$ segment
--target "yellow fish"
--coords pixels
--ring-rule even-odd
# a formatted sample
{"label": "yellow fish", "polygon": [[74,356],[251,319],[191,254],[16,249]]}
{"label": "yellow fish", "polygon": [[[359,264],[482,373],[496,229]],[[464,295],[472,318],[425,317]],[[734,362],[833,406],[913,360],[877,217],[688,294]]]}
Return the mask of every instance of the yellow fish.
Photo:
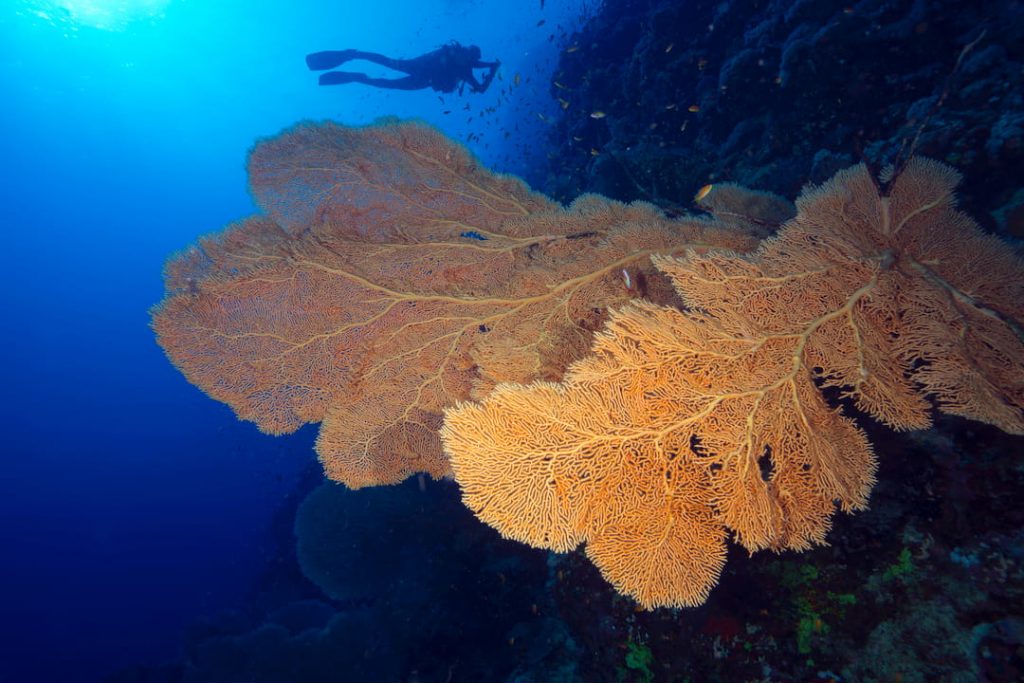
{"label": "yellow fish", "polygon": [[699,202],[705,198],[709,195],[713,188],[713,184],[706,184],[698,190],[694,198],[694,202]]}
{"label": "yellow fish", "polygon": [[590,114],[590,117],[594,119],[601,119],[605,117],[606,115],[603,111],[597,110]]}

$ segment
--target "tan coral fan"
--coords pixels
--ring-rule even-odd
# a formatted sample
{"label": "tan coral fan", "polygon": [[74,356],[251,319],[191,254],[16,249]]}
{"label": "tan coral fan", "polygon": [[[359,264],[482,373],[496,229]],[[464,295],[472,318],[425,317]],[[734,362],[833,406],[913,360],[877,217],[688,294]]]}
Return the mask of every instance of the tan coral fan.
{"label": "tan coral fan", "polygon": [[154,312],[153,324],[163,349],[189,380],[269,433],[287,433],[309,422],[323,422],[316,447],[329,477],[355,487],[396,482],[419,470],[438,477],[450,471],[437,436],[444,408],[464,399],[483,397],[497,382],[560,378],[567,364],[584,355],[608,308],[640,295],[663,302],[674,299],[673,290],[650,263],[649,255],[710,246],[750,249],[756,242],[731,221],[727,230],[707,220],[668,221],[648,204],[626,206],[592,195],[563,210],[519,181],[483,170],[464,149],[426,125],[380,125],[357,129],[327,124],[301,125],[254,148],[249,165],[254,196],[269,215],[250,218],[178,255],[166,268],[168,296]]}
{"label": "tan coral fan", "polygon": [[723,252],[655,258],[687,304],[687,310],[641,303],[616,311],[595,341],[592,356],[571,366],[561,384],[503,385],[480,404],[465,404],[447,412],[442,436],[468,507],[509,538],[564,552],[585,540],[590,557],[617,589],[636,598],[644,607],[696,605],[704,600],[723,566],[726,528],[748,549],[803,549],[824,541],[836,503],[846,511],[863,508],[874,480],[875,460],[863,431],[822,397],[821,387],[839,387],[862,409],[898,429],[927,427],[930,395],[941,410],[989,422],[1015,434],[1024,431],[1024,350],[1020,322],[1024,317],[1024,269],[1019,259],[953,207],[956,173],[939,163],[916,160],[895,180],[888,197],[881,196],[863,165],[850,169],[800,198],[798,217],[749,257]]}

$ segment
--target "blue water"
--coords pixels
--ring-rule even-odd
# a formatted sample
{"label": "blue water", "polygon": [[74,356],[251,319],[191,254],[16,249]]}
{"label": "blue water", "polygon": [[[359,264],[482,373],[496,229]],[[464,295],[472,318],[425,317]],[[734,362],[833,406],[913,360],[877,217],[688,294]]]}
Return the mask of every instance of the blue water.
{"label": "blue water", "polygon": [[[0,323],[6,390],[0,395],[5,429],[0,487],[0,681],[92,681],[121,666],[170,660],[179,655],[182,631],[200,616],[238,605],[267,561],[269,523],[279,501],[313,460],[311,431],[285,438],[268,438],[187,383],[154,343],[146,311],[162,297],[161,267],[168,254],[254,210],[246,189],[243,161],[252,142],[303,119],[332,119],[355,125],[386,115],[422,118],[469,145],[489,167],[528,176],[549,116],[557,105],[547,92],[561,37],[593,2],[517,2],[444,0],[396,2],[189,0],[12,0],[0,9],[0,198],[5,243]],[[501,58],[501,77],[486,94],[440,97],[434,92],[388,92],[357,86],[320,88],[302,60],[307,51],[353,47],[411,57],[453,39],[482,46],[484,59]],[[508,90],[517,72],[522,84]]]}

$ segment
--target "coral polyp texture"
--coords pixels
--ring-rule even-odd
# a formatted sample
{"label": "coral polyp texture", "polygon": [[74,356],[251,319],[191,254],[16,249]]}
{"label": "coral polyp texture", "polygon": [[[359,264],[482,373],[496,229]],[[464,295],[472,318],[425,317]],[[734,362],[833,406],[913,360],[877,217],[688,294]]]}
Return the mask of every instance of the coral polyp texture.
{"label": "coral polyp texture", "polygon": [[[502,384],[480,403],[465,403],[447,412],[442,437],[467,506],[506,537],[564,552],[586,542],[586,553],[616,589],[635,598],[644,607],[700,605],[718,580],[729,534],[748,550],[802,550],[824,542],[836,506],[847,512],[864,508],[875,479],[876,459],[864,432],[842,408],[844,398],[864,413],[898,430],[929,427],[933,408],[1024,434],[1024,265],[1006,244],[984,233],[953,203],[958,174],[942,164],[917,158],[881,188],[864,166],[853,167],[801,195],[797,216],[750,255],[724,251],[654,256],[654,264],[673,283],[684,307],[638,302],[616,309],[595,339],[590,356],[571,365],[560,383]],[[839,403],[826,401],[823,389],[839,397]]]}
{"label": "coral polyp texture", "polygon": [[566,366],[585,355],[608,310],[637,296],[663,303],[678,302],[670,284],[653,266],[649,256],[720,247],[754,249],[761,220],[744,216],[742,197],[724,208],[722,218],[668,220],[651,204],[626,205],[587,195],[566,209],[529,190],[520,180],[484,170],[466,150],[430,127],[414,123],[391,123],[355,128],[329,124],[302,124],[254,147],[248,165],[254,199],[264,213],[244,220],[172,257],[165,269],[167,296],[154,310],[152,324],[167,355],[190,381],[271,435],[292,432],[307,423],[321,423],[316,448],[328,476],[351,487],[395,483],[417,471],[440,477],[451,472],[438,437],[444,409],[462,400],[484,398],[497,383],[560,379]]}

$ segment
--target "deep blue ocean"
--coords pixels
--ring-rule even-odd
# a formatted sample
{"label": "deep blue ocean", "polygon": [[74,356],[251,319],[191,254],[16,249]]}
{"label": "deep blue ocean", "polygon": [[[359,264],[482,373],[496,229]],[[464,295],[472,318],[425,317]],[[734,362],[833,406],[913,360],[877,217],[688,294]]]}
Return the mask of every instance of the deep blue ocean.
{"label": "deep blue ocean", "polygon": [[[428,1],[386,3],[162,0],[15,0],[0,7],[0,148],[4,231],[8,237],[2,325],[7,374],[0,502],[0,606],[0,681],[94,681],[121,666],[176,658],[184,628],[200,616],[238,605],[266,563],[268,525],[280,500],[314,459],[309,430],[291,438],[269,439],[188,384],[154,343],[147,311],[162,297],[161,268],[166,258],[198,237],[253,212],[244,171],[245,154],[255,141],[304,119],[332,119],[358,125],[391,115],[428,121],[457,139],[476,132],[470,147],[490,166],[522,174],[540,124],[537,114],[558,109],[546,92],[558,47],[548,36],[571,29],[586,7],[579,1],[541,10],[539,3]],[[310,51],[354,47],[412,57],[454,39],[482,46],[485,58],[501,58],[504,80],[531,77],[510,99],[494,87],[485,94],[442,97],[432,91],[392,92],[362,87],[321,89],[302,59]],[[468,125],[463,105],[477,110],[495,106],[491,119]],[[507,142],[501,133],[518,123],[520,131]]]}
{"label": "deep blue ocean", "polygon": [[[1024,2],[1020,0],[7,0],[0,4],[0,229],[5,237],[0,285],[0,683],[642,683],[761,682],[908,683],[1024,680],[1024,50]],[[409,60],[454,42],[478,47],[487,88],[394,90],[350,81],[322,87],[307,54],[356,49]],[[404,469],[395,486],[344,487],[388,478],[391,454]],[[395,76],[384,64],[359,61],[367,79]],[[469,422],[471,400],[500,411]]]}

